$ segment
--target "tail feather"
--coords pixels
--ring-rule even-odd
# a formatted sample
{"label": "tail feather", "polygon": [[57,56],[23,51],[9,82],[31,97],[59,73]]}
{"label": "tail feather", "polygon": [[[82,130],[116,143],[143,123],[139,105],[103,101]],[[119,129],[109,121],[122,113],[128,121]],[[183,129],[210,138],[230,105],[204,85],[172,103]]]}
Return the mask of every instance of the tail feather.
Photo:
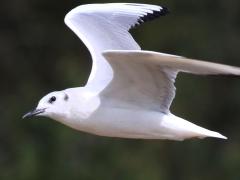
{"label": "tail feather", "polygon": [[210,137],[224,139],[229,139],[227,137],[217,132],[212,131],[205,129],[203,130],[206,130],[202,132],[199,137],[200,138]]}
{"label": "tail feather", "polygon": [[168,121],[168,125],[169,125],[176,130],[176,136],[183,140],[183,139],[196,138],[196,137],[202,139],[208,137],[218,138],[223,139],[227,139],[227,137],[217,132],[213,131],[207,129],[194,124],[179,117],[172,115],[173,118],[172,121]]}

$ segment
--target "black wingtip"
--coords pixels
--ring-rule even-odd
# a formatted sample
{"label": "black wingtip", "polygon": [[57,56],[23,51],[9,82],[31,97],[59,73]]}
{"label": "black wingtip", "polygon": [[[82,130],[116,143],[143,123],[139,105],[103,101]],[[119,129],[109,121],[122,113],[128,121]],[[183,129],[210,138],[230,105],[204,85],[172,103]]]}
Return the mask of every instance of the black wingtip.
{"label": "black wingtip", "polygon": [[160,11],[161,15],[161,16],[165,16],[166,14],[170,13],[170,12],[167,7],[163,6],[162,5],[162,10]]}
{"label": "black wingtip", "polygon": [[143,16],[138,19],[138,23],[133,26],[134,27],[135,27],[142,24],[142,23],[153,20],[161,16],[164,16],[169,13],[169,11],[167,7],[163,6],[161,6],[161,9],[152,11],[152,13],[148,13],[144,16]]}

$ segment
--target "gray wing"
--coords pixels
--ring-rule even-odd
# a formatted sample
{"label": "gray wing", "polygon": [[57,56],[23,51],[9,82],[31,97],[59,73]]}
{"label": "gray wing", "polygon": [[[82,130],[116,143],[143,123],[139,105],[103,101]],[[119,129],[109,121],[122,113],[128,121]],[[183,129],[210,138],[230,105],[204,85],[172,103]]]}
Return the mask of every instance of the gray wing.
{"label": "gray wing", "polygon": [[168,113],[169,112],[169,108],[175,95],[174,81],[178,72],[184,72],[201,75],[214,74],[225,74],[240,75],[240,68],[219,64],[195,60],[173,55],[148,51],[105,51],[103,54],[110,64],[114,72],[114,77],[108,86],[104,89],[100,95],[102,104],[114,106],[116,107],[127,108],[131,106],[131,108],[140,108]]}

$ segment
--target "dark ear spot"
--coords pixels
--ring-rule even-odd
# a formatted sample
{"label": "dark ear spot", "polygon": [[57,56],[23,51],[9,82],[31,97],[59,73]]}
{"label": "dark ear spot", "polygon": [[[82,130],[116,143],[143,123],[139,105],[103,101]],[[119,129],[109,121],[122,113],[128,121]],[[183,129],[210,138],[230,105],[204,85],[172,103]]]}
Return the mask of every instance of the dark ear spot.
{"label": "dark ear spot", "polygon": [[69,97],[65,92],[64,99],[66,101],[68,101]]}

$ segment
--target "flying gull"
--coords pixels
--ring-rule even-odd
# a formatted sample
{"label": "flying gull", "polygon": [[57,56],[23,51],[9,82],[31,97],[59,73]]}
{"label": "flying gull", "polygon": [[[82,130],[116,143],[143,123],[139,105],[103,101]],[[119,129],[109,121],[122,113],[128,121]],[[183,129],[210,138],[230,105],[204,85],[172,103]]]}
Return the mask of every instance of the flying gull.
{"label": "flying gull", "polygon": [[240,75],[240,68],[231,66],[190,59],[184,57],[150,51],[145,51],[140,48],[129,32],[130,29],[139,25],[145,22],[167,14],[168,12],[167,8],[155,5],[126,3],[111,3],[109,4],[94,4],[82,5],[75,8],[68,13],[65,18],[65,22],[70,29],[80,38],[90,51],[93,62],[91,73],[89,79],[84,87],[69,88],[61,91],[52,92],[43,97],[39,102],[36,109],[23,116],[23,118],[31,116],[46,116],[64,124],[74,129],[102,136],[126,138],[183,140],[190,138],[199,138],[212,137],[226,139],[226,137],[217,132],[206,129],[192,123],[171,113],[169,109],[175,94],[175,88],[174,84],[177,74],[180,72],[202,75],[216,75],[220,74],[233,75]]}

